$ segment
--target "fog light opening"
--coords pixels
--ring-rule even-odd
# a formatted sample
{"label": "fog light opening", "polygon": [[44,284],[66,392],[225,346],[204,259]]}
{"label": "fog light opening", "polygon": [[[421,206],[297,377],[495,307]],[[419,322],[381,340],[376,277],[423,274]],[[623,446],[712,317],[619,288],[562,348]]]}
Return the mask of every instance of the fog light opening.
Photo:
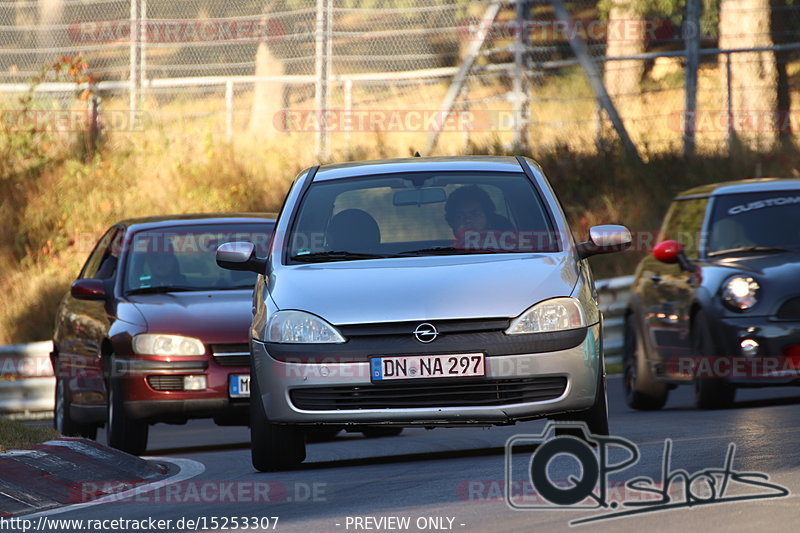
{"label": "fog light opening", "polygon": [[740,343],[741,352],[744,356],[751,357],[755,356],[758,354],[760,346],[756,340],[747,338],[749,339],[743,339]]}
{"label": "fog light opening", "polygon": [[197,391],[206,390],[207,386],[207,380],[205,375],[201,375],[195,376],[188,375],[184,376],[183,387],[185,391]]}

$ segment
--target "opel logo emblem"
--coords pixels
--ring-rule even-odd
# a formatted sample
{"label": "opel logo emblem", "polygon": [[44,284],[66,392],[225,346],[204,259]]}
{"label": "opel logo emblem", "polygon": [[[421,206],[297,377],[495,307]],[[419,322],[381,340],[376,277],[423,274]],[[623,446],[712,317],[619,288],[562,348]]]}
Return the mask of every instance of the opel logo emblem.
{"label": "opel logo emblem", "polygon": [[435,340],[439,333],[437,329],[430,323],[422,323],[413,331],[414,335],[417,340],[422,343],[429,343]]}

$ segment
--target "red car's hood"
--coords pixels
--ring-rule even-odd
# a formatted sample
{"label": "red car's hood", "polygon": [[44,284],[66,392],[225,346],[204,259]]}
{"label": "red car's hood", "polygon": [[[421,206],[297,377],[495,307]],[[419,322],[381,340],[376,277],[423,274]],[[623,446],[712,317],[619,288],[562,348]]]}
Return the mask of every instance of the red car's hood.
{"label": "red car's hood", "polygon": [[249,331],[251,320],[252,290],[242,290],[190,292],[138,295],[128,298],[144,316],[148,332],[182,335],[198,338],[207,344],[222,343],[247,343],[249,339]]}

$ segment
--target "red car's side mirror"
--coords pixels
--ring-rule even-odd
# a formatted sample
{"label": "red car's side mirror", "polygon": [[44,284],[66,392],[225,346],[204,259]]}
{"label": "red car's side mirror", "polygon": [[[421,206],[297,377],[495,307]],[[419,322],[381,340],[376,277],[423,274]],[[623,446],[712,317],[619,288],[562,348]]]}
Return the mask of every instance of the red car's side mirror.
{"label": "red car's side mirror", "polygon": [[654,258],[664,263],[673,264],[680,262],[680,255],[683,250],[683,245],[677,241],[671,240],[666,240],[656,245],[651,252]]}
{"label": "red car's side mirror", "polygon": [[71,285],[70,293],[72,297],[81,300],[104,300],[106,297],[106,293],[103,280],[93,279],[79,279]]}

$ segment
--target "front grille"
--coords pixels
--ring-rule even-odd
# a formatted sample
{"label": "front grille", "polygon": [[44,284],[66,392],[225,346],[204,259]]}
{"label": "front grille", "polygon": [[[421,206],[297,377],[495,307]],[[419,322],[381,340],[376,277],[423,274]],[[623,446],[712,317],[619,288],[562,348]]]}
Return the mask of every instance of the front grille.
{"label": "front grille", "polygon": [[211,351],[215,362],[221,366],[228,367],[248,367],[250,363],[250,352],[249,345],[245,343],[239,344],[217,344],[211,346]]}
{"label": "front grille", "polygon": [[164,375],[147,376],[148,383],[154,390],[161,391],[184,391],[184,376]]}
{"label": "front grille", "polygon": [[778,311],[776,318],[790,320],[800,320],[800,297],[795,297],[784,302]]}
{"label": "front grille", "polygon": [[369,386],[303,388],[290,391],[291,402],[298,408],[305,410],[341,410],[457,407],[476,407],[495,406],[551,400],[563,395],[567,385],[567,379],[563,377],[542,377],[534,378],[500,380],[462,381],[450,383],[440,381],[433,383],[378,384]]}

